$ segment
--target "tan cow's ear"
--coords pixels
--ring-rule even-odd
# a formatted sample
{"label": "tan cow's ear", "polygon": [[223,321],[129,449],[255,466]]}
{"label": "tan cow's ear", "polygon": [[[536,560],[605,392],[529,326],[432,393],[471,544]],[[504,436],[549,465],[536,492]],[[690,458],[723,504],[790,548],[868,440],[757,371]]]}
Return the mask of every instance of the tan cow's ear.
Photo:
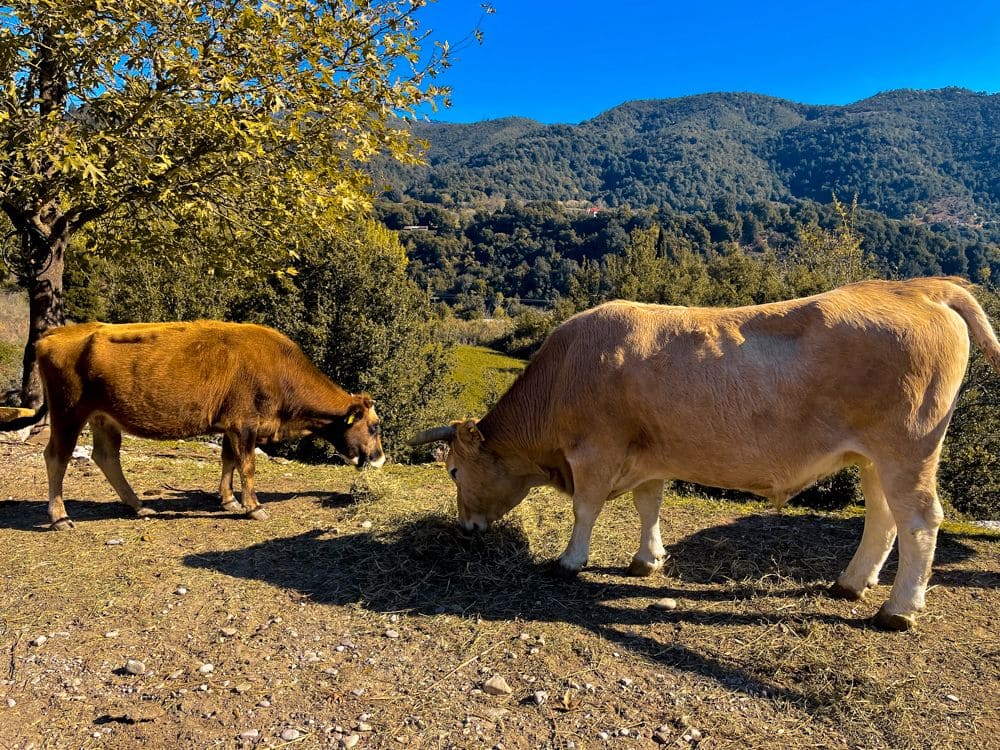
{"label": "tan cow's ear", "polygon": [[485,442],[485,438],[479,429],[476,420],[467,420],[462,424],[462,428],[471,436],[477,439],[481,442]]}

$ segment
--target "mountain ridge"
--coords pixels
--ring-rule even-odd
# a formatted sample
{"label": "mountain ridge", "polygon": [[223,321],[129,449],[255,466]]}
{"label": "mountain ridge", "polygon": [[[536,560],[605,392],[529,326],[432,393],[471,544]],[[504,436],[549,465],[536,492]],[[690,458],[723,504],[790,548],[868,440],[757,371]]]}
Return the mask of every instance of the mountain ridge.
{"label": "mountain ridge", "polygon": [[452,206],[474,206],[501,200],[579,201],[604,206],[665,206],[684,211],[705,210],[721,199],[743,208],[757,201],[792,202],[798,200],[829,201],[831,195],[858,196],[861,205],[895,218],[919,217],[941,203],[963,207],[965,216],[996,221],[1000,216],[1000,96],[951,87],[926,91],[909,89],[886,91],[848,105],[811,105],[750,92],[717,92],[667,99],[628,100],[577,125],[545,124],[518,116],[472,123],[416,122],[410,125],[414,134],[428,142],[425,167],[382,164],[378,176],[397,196]]}

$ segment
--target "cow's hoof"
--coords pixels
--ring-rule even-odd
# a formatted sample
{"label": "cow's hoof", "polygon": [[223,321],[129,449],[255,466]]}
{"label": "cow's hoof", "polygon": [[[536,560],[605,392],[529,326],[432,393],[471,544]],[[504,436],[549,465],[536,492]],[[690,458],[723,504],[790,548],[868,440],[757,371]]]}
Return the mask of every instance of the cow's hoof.
{"label": "cow's hoof", "polygon": [[262,508],[257,508],[247,513],[248,517],[254,520],[260,521],[264,521],[269,519],[268,513]]}
{"label": "cow's hoof", "polygon": [[844,586],[837,581],[828,588],[827,592],[828,596],[834,599],[853,601],[858,601],[864,599],[865,591],[857,592]]}
{"label": "cow's hoof", "polygon": [[51,522],[51,529],[57,531],[66,531],[75,528],[75,524],[67,517]]}
{"label": "cow's hoof", "polygon": [[572,569],[565,566],[558,560],[553,560],[544,565],[544,569],[547,574],[553,578],[560,580],[571,580],[576,578],[581,571],[578,569]]}
{"label": "cow's hoof", "polygon": [[242,505],[238,500],[232,499],[232,500],[222,503],[222,509],[227,512],[236,513],[242,512],[244,509]]}
{"label": "cow's hoof", "polygon": [[135,510],[137,516],[141,518],[145,518],[153,516],[158,513],[153,509],[148,507],[141,507]]}
{"label": "cow's hoof", "polygon": [[884,605],[874,617],[873,621],[876,627],[883,630],[900,632],[910,630],[916,626],[915,616],[902,614],[892,614],[887,612]]}
{"label": "cow's hoof", "polygon": [[627,570],[628,575],[634,577],[649,577],[661,570],[663,566],[663,562],[651,563],[641,560],[637,558],[633,558]]}

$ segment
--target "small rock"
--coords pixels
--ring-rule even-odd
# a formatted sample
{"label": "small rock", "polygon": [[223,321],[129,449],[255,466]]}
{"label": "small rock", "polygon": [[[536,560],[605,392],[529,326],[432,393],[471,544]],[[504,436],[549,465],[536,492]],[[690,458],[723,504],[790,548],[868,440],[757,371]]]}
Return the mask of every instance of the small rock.
{"label": "small rock", "polygon": [[351,694],[357,697],[364,695],[366,689],[362,688],[356,688],[351,691]]}
{"label": "small rock", "polygon": [[686,733],[686,737],[687,736],[691,742],[699,742],[702,738],[702,733],[699,729],[695,727],[690,727]]}
{"label": "small rock", "polygon": [[198,669],[199,673],[204,674],[209,674],[214,672],[214,665],[210,663],[204,663]]}
{"label": "small rock", "polygon": [[227,637],[232,637],[238,634],[238,629],[231,627],[223,627],[220,632]]}
{"label": "small rock", "polygon": [[169,679],[178,679],[184,674],[184,670],[178,669],[170,673]]}
{"label": "small rock", "polygon": [[291,728],[287,728],[281,732],[280,737],[283,741],[290,742],[296,740],[300,738],[301,734],[298,729]]}
{"label": "small rock", "polygon": [[618,681],[622,687],[628,688],[633,684],[633,680],[626,678],[622,678]]}
{"label": "small rock", "polygon": [[12,708],[16,706],[16,701],[14,698],[8,697],[6,700],[6,705],[10,708]]}
{"label": "small rock", "polygon": [[38,647],[43,645],[49,639],[44,635],[40,635],[31,641],[31,645]]}
{"label": "small rock", "polygon": [[349,749],[353,748],[357,746],[361,738],[357,733],[352,733],[345,736],[341,739],[341,743],[343,747]]}
{"label": "small rock", "polygon": [[658,600],[649,606],[651,607],[649,608],[664,611],[676,610],[678,604],[675,598],[666,597]]}
{"label": "small rock", "polygon": [[357,731],[362,732],[369,732],[373,731],[373,725],[365,721],[359,721],[356,727]]}
{"label": "small rock", "polygon": [[262,699],[258,702],[258,706],[263,707],[269,707],[271,706],[271,702],[267,699]]}
{"label": "small rock", "polygon": [[134,659],[127,659],[125,666],[125,670],[128,674],[135,675],[143,675],[146,671],[146,666],[142,661]]}
{"label": "small rock", "polygon": [[120,635],[118,630],[112,630],[105,633],[104,637],[109,639],[116,638]]}
{"label": "small rock", "polygon": [[957,703],[961,701],[960,700],[959,697],[953,694],[948,694],[944,697],[949,701]]}
{"label": "small rock", "polygon": [[547,701],[549,696],[546,691],[536,691],[533,696],[536,705],[543,705]]}
{"label": "small rock", "polygon": [[118,546],[124,544],[124,540],[119,538],[115,538],[106,540],[106,546]]}
{"label": "small rock", "polygon": [[258,739],[260,735],[260,731],[256,729],[253,729],[242,732],[239,737],[244,740],[254,740]]}
{"label": "small rock", "polygon": [[620,736],[629,736],[630,732],[631,731],[627,728],[621,728],[618,732],[619,737]]}
{"label": "small rock", "polygon": [[373,522],[369,520],[365,520],[367,521],[363,521],[360,525],[360,528],[364,530],[370,530],[373,526]]}
{"label": "small rock", "polygon": [[671,742],[671,733],[667,730],[662,728],[657,730],[652,734],[652,739],[657,743],[665,745]]}
{"label": "small rock", "polygon": [[186,588],[182,586],[178,586],[174,593],[177,595],[182,596],[187,594],[189,592]]}
{"label": "small rock", "polygon": [[243,683],[239,683],[234,687],[234,691],[239,694],[247,693],[252,687],[250,683],[245,682]]}
{"label": "small rock", "polygon": [[396,630],[390,629],[385,630],[385,636],[390,639],[395,639],[399,638],[399,634]]}
{"label": "small rock", "polygon": [[608,732],[603,731],[599,732],[598,731],[597,738],[603,741],[607,741],[610,739],[610,735]]}
{"label": "small rock", "polygon": [[498,675],[495,675],[486,681],[483,688],[485,692],[491,695],[510,695],[513,691],[512,689],[503,677]]}

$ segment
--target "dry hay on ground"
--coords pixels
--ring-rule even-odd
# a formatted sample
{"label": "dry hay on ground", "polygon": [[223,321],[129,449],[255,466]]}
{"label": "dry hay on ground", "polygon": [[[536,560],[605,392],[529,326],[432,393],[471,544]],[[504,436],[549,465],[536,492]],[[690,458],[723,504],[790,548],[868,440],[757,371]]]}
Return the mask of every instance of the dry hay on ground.
{"label": "dry hay on ground", "polygon": [[[871,630],[866,622],[888,590],[881,585],[869,603],[828,600],[822,591],[848,559],[859,537],[862,519],[856,514],[771,513],[762,506],[673,499],[662,510],[665,541],[672,555],[667,576],[633,580],[622,575],[638,540],[638,521],[627,499],[613,502],[597,524],[591,565],[576,580],[560,580],[547,566],[567,541],[571,521],[570,502],[545,491],[534,494],[507,520],[481,538],[460,535],[453,523],[454,489],[441,467],[388,467],[377,473],[260,460],[257,486],[273,520],[260,524],[220,511],[217,498],[218,453],[198,443],[170,446],[128,440],[122,454],[129,479],[160,516],[147,522],[130,518],[94,465],[76,461],[66,476],[67,507],[78,528],[65,534],[46,531],[44,466],[38,446],[0,445],[0,544],[5,552],[0,594],[0,748],[161,748],[254,747],[503,748],[722,748],[986,748],[997,742],[1000,669],[996,616],[1000,602],[999,535],[953,525],[943,532],[926,616],[915,633],[895,634]],[[493,696],[484,687],[493,676],[503,677],[512,692]],[[677,600],[673,611],[649,608],[663,596]],[[128,659],[143,662],[143,674],[126,673]]]}

